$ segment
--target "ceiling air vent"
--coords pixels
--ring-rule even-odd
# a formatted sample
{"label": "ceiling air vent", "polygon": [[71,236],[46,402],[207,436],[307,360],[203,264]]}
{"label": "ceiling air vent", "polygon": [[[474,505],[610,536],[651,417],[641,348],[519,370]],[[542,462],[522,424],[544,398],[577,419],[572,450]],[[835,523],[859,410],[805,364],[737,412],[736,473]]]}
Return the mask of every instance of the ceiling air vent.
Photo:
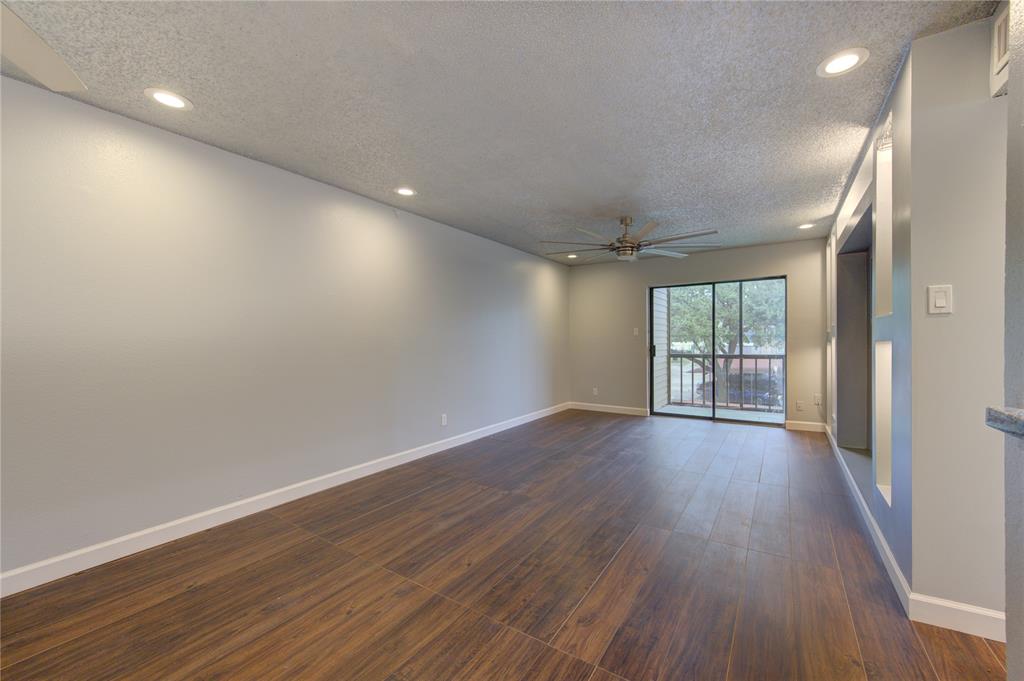
{"label": "ceiling air vent", "polygon": [[1007,89],[1009,52],[1009,3],[1002,3],[992,20],[991,51],[990,89],[993,98],[1006,94]]}

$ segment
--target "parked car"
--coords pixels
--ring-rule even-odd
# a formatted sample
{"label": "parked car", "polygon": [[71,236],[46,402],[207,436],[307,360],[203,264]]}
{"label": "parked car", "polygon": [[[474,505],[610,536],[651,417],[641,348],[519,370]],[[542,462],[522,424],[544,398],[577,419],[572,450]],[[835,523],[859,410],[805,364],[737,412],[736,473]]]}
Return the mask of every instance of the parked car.
{"label": "parked car", "polygon": [[[741,386],[738,380],[729,381],[727,396],[721,394],[717,395],[719,403],[741,404],[751,406],[755,405],[760,408],[782,407],[782,395],[778,385],[778,381],[774,376],[770,378],[759,376],[756,393],[750,380],[745,381],[746,385]],[[711,402],[713,395],[713,390],[711,381],[694,386],[694,400]],[[720,394],[724,386],[719,381],[718,389]]]}

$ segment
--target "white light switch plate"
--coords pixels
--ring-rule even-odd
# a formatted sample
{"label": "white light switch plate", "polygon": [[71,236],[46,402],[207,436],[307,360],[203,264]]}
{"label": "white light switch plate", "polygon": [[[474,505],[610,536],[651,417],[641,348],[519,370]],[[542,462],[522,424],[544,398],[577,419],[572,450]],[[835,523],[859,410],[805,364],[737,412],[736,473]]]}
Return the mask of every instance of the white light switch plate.
{"label": "white light switch plate", "polygon": [[952,285],[947,284],[945,285],[931,285],[927,286],[928,301],[928,315],[944,315],[953,313],[953,294]]}

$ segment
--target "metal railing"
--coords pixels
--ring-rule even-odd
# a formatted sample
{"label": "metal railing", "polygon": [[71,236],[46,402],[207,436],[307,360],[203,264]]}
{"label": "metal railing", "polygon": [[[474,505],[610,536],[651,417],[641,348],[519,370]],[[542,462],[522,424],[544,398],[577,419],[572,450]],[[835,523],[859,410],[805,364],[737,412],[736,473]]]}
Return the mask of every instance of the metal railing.
{"label": "metal railing", "polygon": [[[670,352],[668,356],[668,402],[674,405],[710,408],[713,398],[719,407],[734,409],[780,413],[784,411],[785,373],[785,355],[710,354]],[[713,390],[712,379],[716,383]]]}

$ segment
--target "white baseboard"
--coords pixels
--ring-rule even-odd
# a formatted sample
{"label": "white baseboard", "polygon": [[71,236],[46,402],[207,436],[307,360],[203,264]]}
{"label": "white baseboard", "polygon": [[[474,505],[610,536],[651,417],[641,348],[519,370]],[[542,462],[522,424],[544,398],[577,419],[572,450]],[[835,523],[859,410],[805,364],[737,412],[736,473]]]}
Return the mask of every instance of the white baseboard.
{"label": "white baseboard", "polygon": [[0,576],[0,595],[11,594],[228,522],[328,488],[397,466],[570,408],[567,402],[444,439],[289,485],[76,550],[4,572]]}
{"label": "white baseboard", "polygon": [[870,535],[909,619],[998,641],[1006,642],[1006,628],[1005,613],[965,603],[914,592],[902,571],[849,470],[830,431],[826,431],[834,454],[843,472],[846,483],[869,530]]}
{"label": "white baseboard", "polygon": [[640,416],[646,416],[650,414],[646,408],[629,407],[623,406],[602,404],[578,402],[569,402],[567,408],[600,412]]}
{"label": "white baseboard", "polygon": [[941,598],[912,592],[910,596],[910,619],[944,628],[951,629],[1006,643],[1006,612],[999,611]]}
{"label": "white baseboard", "polygon": [[833,453],[843,472],[845,481],[855,501],[862,518],[867,526],[875,547],[878,552],[905,611],[909,616],[911,588],[883,534],[868,506],[831,433],[826,431],[827,437],[832,449]]}
{"label": "white baseboard", "polygon": [[785,420],[785,428],[788,430],[815,432],[826,432],[826,424],[819,422]]}

